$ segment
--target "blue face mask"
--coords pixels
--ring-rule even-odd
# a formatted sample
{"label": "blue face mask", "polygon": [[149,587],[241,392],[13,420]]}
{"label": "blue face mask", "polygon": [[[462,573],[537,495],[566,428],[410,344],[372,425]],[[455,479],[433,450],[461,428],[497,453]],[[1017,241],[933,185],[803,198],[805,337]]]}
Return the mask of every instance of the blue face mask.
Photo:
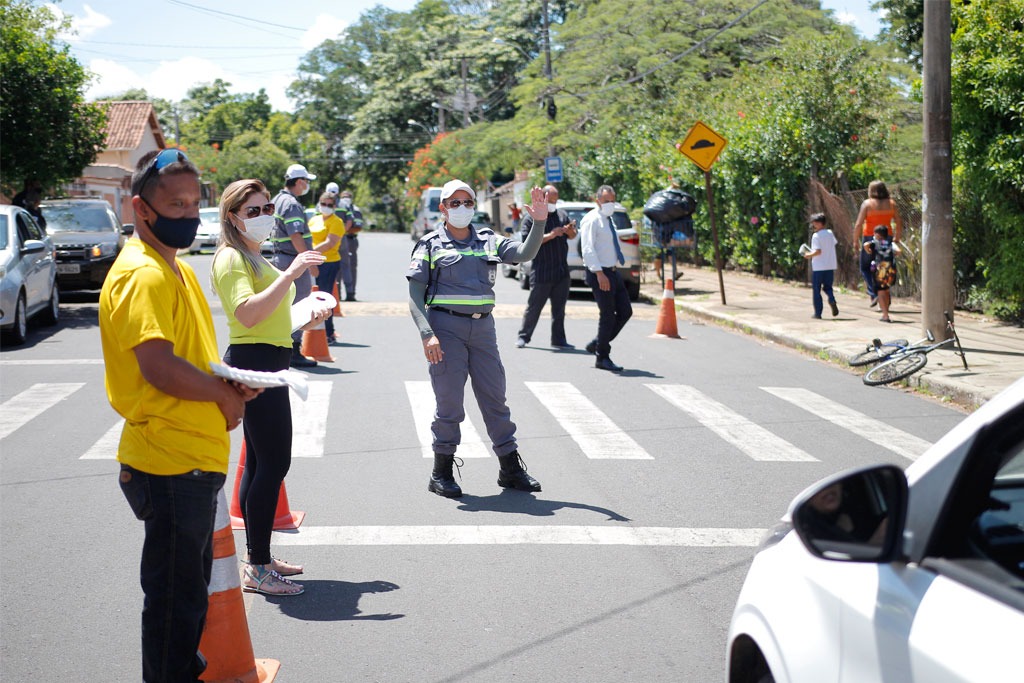
{"label": "blue face mask", "polygon": [[201,222],[200,217],[169,218],[159,214],[145,198],[141,198],[157,216],[156,220],[148,226],[158,240],[166,246],[181,249],[189,247],[194,240]]}

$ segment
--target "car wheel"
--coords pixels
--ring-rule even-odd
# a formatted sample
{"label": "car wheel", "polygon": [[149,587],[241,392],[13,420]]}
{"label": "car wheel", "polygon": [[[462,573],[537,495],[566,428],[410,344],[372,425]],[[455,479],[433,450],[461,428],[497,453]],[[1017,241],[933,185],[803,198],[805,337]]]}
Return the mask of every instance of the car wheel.
{"label": "car wheel", "polygon": [[637,282],[627,282],[626,287],[628,294],[630,300],[634,302],[640,300],[640,284],[637,280]]}
{"label": "car wheel", "polygon": [[51,294],[48,306],[40,315],[40,321],[47,326],[52,326],[57,324],[59,320],[59,292],[55,282],[51,290]]}
{"label": "car wheel", "polygon": [[12,345],[21,345],[26,341],[27,335],[26,300],[24,292],[20,292],[16,304],[14,322],[10,329],[7,332],[7,340]]}

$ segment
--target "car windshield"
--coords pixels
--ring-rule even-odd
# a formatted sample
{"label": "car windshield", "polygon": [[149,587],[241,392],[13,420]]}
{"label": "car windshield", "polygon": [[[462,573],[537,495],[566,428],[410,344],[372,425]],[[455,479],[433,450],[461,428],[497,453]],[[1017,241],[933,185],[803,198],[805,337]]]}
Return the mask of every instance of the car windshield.
{"label": "car windshield", "polygon": [[9,247],[9,240],[8,219],[7,215],[0,215],[0,250],[7,250]]}
{"label": "car windshield", "polygon": [[219,208],[207,208],[205,209],[200,209],[200,219],[205,223],[215,224],[219,223]]}
{"label": "car windshield", "polygon": [[47,223],[47,233],[70,232],[109,232],[113,228],[107,209],[99,204],[72,204],[54,204],[40,206]]}
{"label": "car windshield", "polygon": [[440,193],[435,194],[430,194],[428,201],[428,211],[436,213],[440,211]]}

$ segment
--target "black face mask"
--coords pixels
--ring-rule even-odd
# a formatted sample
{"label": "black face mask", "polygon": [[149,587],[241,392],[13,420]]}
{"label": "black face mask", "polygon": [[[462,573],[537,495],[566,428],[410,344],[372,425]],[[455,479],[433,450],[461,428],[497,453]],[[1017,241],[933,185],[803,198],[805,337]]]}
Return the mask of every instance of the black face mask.
{"label": "black face mask", "polygon": [[198,216],[191,218],[187,217],[174,219],[163,216],[156,211],[148,201],[142,198],[147,205],[157,216],[156,220],[148,226],[158,240],[166,246],[181,249],[189,247],[194,240],[201,222]]}

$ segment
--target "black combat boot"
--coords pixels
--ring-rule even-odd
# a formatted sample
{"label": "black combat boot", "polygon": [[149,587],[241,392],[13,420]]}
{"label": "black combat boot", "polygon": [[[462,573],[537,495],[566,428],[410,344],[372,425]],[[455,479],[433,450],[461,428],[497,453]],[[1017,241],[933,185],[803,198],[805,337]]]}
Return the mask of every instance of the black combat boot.
{"label": "black combat boot", "polygon": [[538,492],[542,490],[539,482],[527,473],[518,451],[514,452],[505,456],[498,456],[499,466],[498,485],[504,488],[512,488],[523,491]]}
{"label": "black combat boot", "polygon": [[433,492],[441,496],[451,498],[457,498],[463,495],[461,488],[454,478],[453,473],[453,465],[460,466],[462,460],[456,465],[454,455],[447,455],[435,453],[433,470],[428,485],[428,491]]}

